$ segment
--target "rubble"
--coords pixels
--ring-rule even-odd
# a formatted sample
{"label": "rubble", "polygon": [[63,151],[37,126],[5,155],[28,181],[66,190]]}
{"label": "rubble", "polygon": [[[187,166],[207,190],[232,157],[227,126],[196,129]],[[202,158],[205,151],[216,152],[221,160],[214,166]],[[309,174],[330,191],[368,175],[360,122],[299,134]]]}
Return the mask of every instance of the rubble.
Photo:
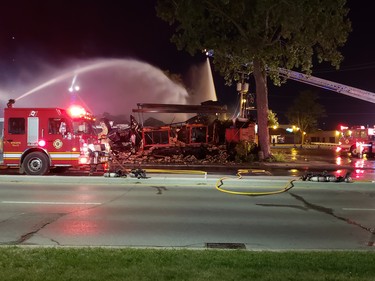
{"label": "rubble", "polygon": [[230,163],[227,149],[225,145],[218,146],[208,144],[195,147],[154,147],[147,150],[141,150],[133,154],[126,152],[119,152],[114,155],[115,159],[119,164],[124,165],[137,163],[138,164],[169,164],[173,165],[206,164],[220,164],[222,165]]}
{"label": "rubble", "polygon": [[108,134],[109,143],[112,151],[112,159],[120,165],[139,164],[195,165],[207,165],[211,164],[220,165],[225,165],[230,163],[234,163],[236,153],[235,149],[236,144],[245,141],[253,143],[255,140],[255,123],[249,120],[235,123],[221,115],[227,112],[226,107],[203,103],[200,105],[143,104],[138,104],[138,109],[132,111],[142,114],[146,112],[175,113],[197,113],[199,114],[183,122],[167,124],[155,124],[154,118],[152,126],[145,126],[143,122],[139,123],[134,116],[130,115],[130,124],[122,128],[118,127],[114,128]]}

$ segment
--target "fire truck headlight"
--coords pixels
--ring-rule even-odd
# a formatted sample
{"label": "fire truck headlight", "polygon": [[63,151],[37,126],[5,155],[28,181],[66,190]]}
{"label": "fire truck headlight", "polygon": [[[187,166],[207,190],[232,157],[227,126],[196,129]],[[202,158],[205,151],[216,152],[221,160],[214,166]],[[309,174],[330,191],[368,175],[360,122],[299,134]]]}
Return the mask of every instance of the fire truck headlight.
{"label": "fire truck headlight", "polygon": [[39,140],[38,144],[40,147],[44,147],[46,145],[46,141],[44,140]]}

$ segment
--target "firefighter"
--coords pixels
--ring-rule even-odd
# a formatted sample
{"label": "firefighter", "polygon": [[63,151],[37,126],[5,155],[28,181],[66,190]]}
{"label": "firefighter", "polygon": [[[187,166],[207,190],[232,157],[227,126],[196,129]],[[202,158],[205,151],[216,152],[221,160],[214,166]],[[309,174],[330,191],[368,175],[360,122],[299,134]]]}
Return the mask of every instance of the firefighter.
{"label": "firefighter", "polygon": [[108,120],[109,119],[103,118],[100,121],[100,125],[102,129],[102,130],[98,135],[98,139],[101,145],[103,146],[105,146],[101,149],[107,152],[111,151],[110,150],[110,147],[109,142],[108,135],[111,129],[111,126]]}
{"label": "firefighter", "polygon": [[98,140],[100,145],[100,149],[97,145],[91,144],[90,143],[88,147],[89,155],[90,175],[92,175],[97,169],[98,164],[100,164],[102,156],[107,155],[110,151],[110,147],[109,143],[108,134],[111,128],[111,127],[108,120],[104,118],[103,118],[101,119],[100,120],[100,125],[102,129],[102,130],[98,135]]}
{"label": "firefighter", "polygon": [[98,159],[99,155],[95,148],[94,144],[90,144],[88,145],[89,159],[90,170],[89,175],[91,176],[95,171],[96,173],[98,163]]}

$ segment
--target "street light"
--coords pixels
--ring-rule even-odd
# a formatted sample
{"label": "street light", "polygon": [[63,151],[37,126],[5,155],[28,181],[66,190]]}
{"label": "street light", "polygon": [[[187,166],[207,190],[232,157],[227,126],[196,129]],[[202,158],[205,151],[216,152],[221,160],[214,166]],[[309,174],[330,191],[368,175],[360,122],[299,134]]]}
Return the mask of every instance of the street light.
{"label": "street light", "polygon": [[80,87],[77,85],[76,84],[73,88],[73,86],[68,89],[70,93],[73,93],[75,91],[76,92],[80,90]]}
{"label": "street light", "polygon": [[79,85],[76,84],[77,75],[74,75],[73,79],[72,80],[71,85],[68,89],[69,92],[71,93],[78,92],[80,89]]}

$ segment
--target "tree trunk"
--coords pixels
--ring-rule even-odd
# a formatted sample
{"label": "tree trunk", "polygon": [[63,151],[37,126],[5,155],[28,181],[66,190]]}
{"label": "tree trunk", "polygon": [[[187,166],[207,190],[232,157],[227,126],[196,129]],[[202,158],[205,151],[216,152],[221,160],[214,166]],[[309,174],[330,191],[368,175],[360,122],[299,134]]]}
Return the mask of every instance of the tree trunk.
{"label": "tree trunk", "polygon": [[262,151],[265,158],[267,158],[271,155],[270,148],[270,142],[268,124],[268,99],[267,76],[265,71],[260,61],[254,59],[254,72],[253,72],[255,80],[256,88],[256,97],[257,113],[258,133],[260,150]]}

